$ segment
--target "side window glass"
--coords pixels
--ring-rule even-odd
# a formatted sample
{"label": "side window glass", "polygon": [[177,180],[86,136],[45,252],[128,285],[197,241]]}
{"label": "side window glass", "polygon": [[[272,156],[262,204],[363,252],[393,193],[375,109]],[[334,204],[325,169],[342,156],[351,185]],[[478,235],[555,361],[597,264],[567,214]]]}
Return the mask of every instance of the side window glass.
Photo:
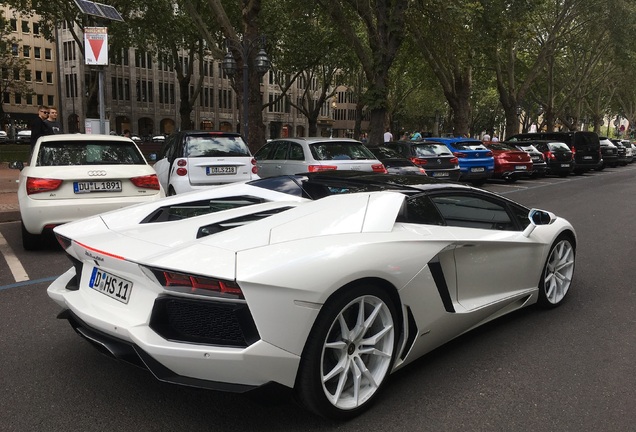
{"label": "side window glass", "polygon": [[165,156],[168,160],[172,160],[173,158],[171,157],[174,150],[173,151],[174,143],[174,135],[170,135],[166,140],[163,149],[163,156]]}
{"label": "side window glass", "polygon": [[406,199],[399,213],[396,221],[399,222],[436,225],[444,225],[444,221],[437,209],[428,196],[424,195],[417,195],[419,196],[410,197]]}
{"label": "side window glass", "polygon": [[273,146],[273,143],[267,143],[256,152],[254,156],[256,160],[267,160],[268,158],[269,153],[270,153]]}
{"label": "side window glass", "polygon": [[288,144],[287,142],[279,142],[273,152],[272,157],[273,160],[284,160],[287,158],[287,154]]}
{"label": "side window glass", "polygon": [[449,194],[432,196],[431,199],[443,217],[448,226],[498,230],[516,230],[516,225],[511,219],[507,210],[505,203],[492,201],[475,195]]}
{"label": "side window glass", "polygon": [[302,161],[305,159],[303,150],[302,146],[296,143],[290,143],[289,156],[289,160],[295,160]]}

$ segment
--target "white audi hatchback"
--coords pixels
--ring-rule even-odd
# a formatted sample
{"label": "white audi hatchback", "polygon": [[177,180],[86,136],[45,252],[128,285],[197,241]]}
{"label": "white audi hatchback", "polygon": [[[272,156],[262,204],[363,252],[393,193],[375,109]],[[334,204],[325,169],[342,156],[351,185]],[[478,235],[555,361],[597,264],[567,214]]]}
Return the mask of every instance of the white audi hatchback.
{"label": "white audi hatchback", "polygon": [[165,196],[155,171],[147,162],[135,143],[128,138],[106,135],[61,134],[41,137],[36,144],[27,167],[21,162],[14,162],[10,166],[21,170],[19,179],[18,198],[22,224],[22,235],[23,247],[27,250],[37,249],[41,243],[40,237],[45,231],[65,223],[134,204],[156,200]]}

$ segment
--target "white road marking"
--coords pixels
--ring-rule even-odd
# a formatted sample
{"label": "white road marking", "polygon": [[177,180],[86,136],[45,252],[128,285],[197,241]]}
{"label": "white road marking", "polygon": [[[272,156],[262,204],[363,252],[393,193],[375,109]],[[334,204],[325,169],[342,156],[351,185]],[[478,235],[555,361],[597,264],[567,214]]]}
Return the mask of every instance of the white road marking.
{"label": "white road marking", "polygon": [[28,281],[29,277],[27,273],[16,256],[15,255],[3,236],[0,233],[0,252],[4,257],[13,276],[16,282]]}

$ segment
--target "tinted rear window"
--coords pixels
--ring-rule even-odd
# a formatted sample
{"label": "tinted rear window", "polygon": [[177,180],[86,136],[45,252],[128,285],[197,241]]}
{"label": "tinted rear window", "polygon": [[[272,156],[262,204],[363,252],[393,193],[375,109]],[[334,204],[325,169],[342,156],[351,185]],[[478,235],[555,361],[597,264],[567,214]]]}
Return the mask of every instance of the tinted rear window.
{"label": "tinted rear window", "polygon": [[451,151],[445,145],[439,144],[427,144],[423,145],[417,145],[413,146],[413,150],[416,157],[420,157],[422,158],[441,155],[452,155]]}
{"label": "tinted rear window", "polygon": [[312,144],[310,146],[310,150],[315,160],[356,160],[377,159],[362,143],[348,142],[330,141],[328,142],[324,142]]}
{"label": "tinted rear window", "polygon": [[464,141],[462,142],[455,142],[451,144],[453,147],[459,150],[486,150],[486,148],[481,141]]}
{"label": "tinted rear window", "polygon": [[249,149],[241,137],[237,136],[211,136],[192,136],[186,137],[186,148],[185,153],[186,157],[213,157],[236,156],[250,156]]}
{"label": "tinted rear window", "polygon": [[145,164],[144,158],[133,143],[101,141],[100,142],[80,141],[73,141],[71,142],[48,142],[41,144],[38,155],[37,166],[93,165],[112,164]]}
{"label": "tinted rear window", "polygon": [[565,143],[557,142],[553,142],[548,144],[549,150],[552,151],[570,151],[570,149]]}

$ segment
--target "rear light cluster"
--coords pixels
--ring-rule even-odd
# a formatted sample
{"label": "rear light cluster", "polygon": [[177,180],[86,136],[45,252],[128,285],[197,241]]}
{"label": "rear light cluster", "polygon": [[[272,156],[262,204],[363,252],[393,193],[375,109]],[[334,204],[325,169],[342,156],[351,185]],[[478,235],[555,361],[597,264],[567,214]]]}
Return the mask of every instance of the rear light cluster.
{"label": "rear light cluster", "polygon": [[425,159],[416,157],[411,157],[410,159],[414,164],[419,165],[425,165],[429,162]]}
{"label": "rear light cluster", "polygon": [[454,156],[456,156],[458,158],[466,158],[467,156],[467,154],[460,152],[453,152]]}
{"label": "rear light cluster", "polygon": [[38,178],[28,177],[26,183],[26,189],[27,195],[57,190],[62,184],[62,180],[56,179]]}
{"label": "rear light cluster", "polygon": [[258,172],[257,162],[253,157],[251,160],[252,168],[251,170],[253,174],[257,174]]}
{"label": "rear light cluster", "polygon": [[153,174],[151,175],[143,176],[130,178],[130,180],[136,187],[155,190],[160,190],[160,185],[157,174]]}
{"label": "rear light cluster", "polygon": [[333,170],[337,170],[338,166],[326,165],[309,165],[308,168],[308,172],[316,172]]}
{"label": "rear light cluster", "polygon": [[161,284],[168,290],[184,293],[218,296],[228,296],[232,298],[244,298],[243,294],[238,284],[233,281],[207,277],[199,275],[186,274],[158,269],[150,269]]}
{"label": "rear light cluster", "polygon": [[386,168],[383,164],[376,164],[372,165],[372,170],[373,172],[384,173],[384,174],[388,173],[387,169]]}
{"label": "rear light cluster", "polygon": [[177,160],[177,167],[176,174],[179,176],[186,176],[188,172],[186,167],[187,163],[188,162],[184,159],[181,159]]}

